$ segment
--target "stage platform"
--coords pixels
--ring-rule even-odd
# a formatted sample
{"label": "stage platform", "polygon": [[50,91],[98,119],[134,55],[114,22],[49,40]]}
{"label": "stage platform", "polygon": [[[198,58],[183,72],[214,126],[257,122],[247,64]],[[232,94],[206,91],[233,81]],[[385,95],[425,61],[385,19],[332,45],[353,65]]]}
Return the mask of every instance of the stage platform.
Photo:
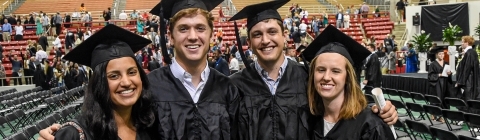
{"label": "stage platform", "polygon": [[[428,78],[428,74],[426,73],[404,73],[400,74],[390,74],[382,75],[382,87],[387,88],[406,91],[420,93],[425,94],[429,93],[428,91],[429,87]],[[456,82],[455,74],[452,78],[454,84]]]}

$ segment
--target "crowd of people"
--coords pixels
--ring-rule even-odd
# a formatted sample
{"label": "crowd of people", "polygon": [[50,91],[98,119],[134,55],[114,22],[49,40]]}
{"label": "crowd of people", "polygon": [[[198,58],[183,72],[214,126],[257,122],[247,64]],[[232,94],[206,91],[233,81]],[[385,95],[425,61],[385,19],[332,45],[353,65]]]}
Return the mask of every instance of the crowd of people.
{"label": "crowd of people", "polygon": [[[224,0],[209,1],[205,4],[206,0],[184,1],[163,0],[152,11],[163,9],[163,17],[168,20],[169,29],[160,27],[160,31],[168,32],[168,42],[160,42],[160,47],[154,47],[153,41],[120,28],[114,25],[107,25],[66,55],[63,59],[91,67],[93,71],[86,92],[81,114],[62,126],[54,125],[40,132],[40,139],[157,139],[322,139],[343,139],[352,138],[379,139],[394,139],[394,135],[388,127],[396,122],[397,117],[395,109],[389,101],[381,111],[375,106],[369,107],[356,79],[358,74],[352,64],[364,59],[371,53],[352,39],[330,25],[318,36],[331,37],[328,41],[315,39],[310,45],[323,47],[305,47],[305,61],[310,61],[310,70],[307,62],[302,65],[287,58],[284,54],[285,43],[284,28],[281,24],[282,20],[278,12],[265,6],[280,7],[289,0],[272,1],[248,6],[229,20],[236,20],[248,17],[246,33],[248,37],[244,41],[248,42],[250,52],[249,56],[255,60],[251,62],[243,61],[243,68],[234,73],[225,71],[225,60],[237,58],[233,55],[239,52],[241,60],[247,60],[247,53],[240,47],[233,47],[237,42],[223,46],[221,36],[214,37],[213,19],[210,11]],[[147,44],[147,51],[160,48],[162,56],[172,56],[171,62],[164,58],[164,66],[152,71],[147,75],[140,69],[143,69],[136,56]],[[225,50],[237,48],[236,52],[226,51],[229,55],[219,56],[223,47]],[[207,56],[209,52],[213,53],[211,62]],[[336,38],[329,34],[339,34]],[[173,49],[175,53],[167,54]],[[257,9],[253,14],[251,9]],[[292,48],[288,52],[296,50]],[[161,13],[152,12],[157,15]]]}

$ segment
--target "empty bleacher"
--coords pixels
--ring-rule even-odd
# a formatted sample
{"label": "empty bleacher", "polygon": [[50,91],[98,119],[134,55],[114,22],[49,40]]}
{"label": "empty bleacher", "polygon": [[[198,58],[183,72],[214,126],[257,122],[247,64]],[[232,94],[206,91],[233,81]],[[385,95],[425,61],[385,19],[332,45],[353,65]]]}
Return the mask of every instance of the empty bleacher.
{"label": "empty bleacher", "polygon": [[160,2],[160,0],[126,0],[126,2],[125,9],[127,10],[131,10],[148,9],[149,7],[152,8]]}
{"label": "empty bleacher", "polygon": [[78,11],[78,7],[79,8],[81,3],[84,3],[85,6],[87,11],[102,11],[107,10],[107,8],[112,6],[113,0],[28,0],[18,8],[14,13],[17,14],[25,14],[33,12],[37,12],[38,14],[41,10],[45,13],[67,12],[71,12]]}

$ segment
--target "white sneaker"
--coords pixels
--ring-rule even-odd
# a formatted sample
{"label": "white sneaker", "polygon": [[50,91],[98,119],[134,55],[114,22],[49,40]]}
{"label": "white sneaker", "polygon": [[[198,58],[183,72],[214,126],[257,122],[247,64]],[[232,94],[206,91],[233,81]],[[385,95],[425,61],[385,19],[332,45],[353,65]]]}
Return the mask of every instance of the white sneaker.
{"label": "white sneaker", "polygon": [[460,126],[464,124],[464,122],[462,121],[460,121],[456,124]]}

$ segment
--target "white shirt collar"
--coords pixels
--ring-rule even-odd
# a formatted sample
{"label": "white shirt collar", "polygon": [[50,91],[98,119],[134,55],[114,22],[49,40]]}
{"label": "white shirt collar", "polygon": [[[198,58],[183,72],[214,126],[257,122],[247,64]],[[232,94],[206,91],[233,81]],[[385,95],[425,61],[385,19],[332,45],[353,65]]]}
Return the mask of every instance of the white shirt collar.
{"label": "white shirt collar", "polygon": [[464,50],[463,52],[466,52],[470,49],[472,49],[472,46],[467,46]]}
{"label": "white shirt collar", "polygon": [[[170,66],[171,71],[175,78],[179,79],[182,83],[184,82],[186,77],[192,77],[190,76],[192,75],[185,71],[185,69],[180,66],[176,61],[175,56],[172,60],[172,64]],[[206,66],[201,74],[201,81],[207,81],[208,78],[210,73],[210,70],[208,66],[208,61],[206,60],[204,61],[207,61],[207,65]]]}

